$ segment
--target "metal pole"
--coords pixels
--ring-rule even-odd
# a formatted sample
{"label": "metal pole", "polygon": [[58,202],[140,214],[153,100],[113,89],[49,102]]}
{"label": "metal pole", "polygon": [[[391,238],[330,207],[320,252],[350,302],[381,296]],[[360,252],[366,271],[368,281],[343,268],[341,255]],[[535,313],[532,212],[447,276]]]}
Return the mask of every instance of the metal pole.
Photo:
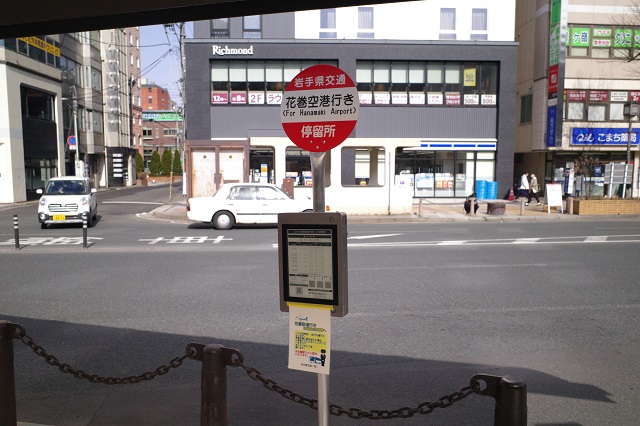
{"label": "metal pole", "polygon": [[12,337],[13,326],[5,321],[0,321],[0,425],[13,426],[17,425],[15,386],[14,356],[13,345],[13,335]]}
{"label": "metal pole", "polygon": [[83,232],[83,247],[85,250],[88,246],[87,241],[87,214],[83,214],[82,216]]}
{"label": "metal pole", "polygon": [[494,424],[496,426],[526,426],[527,422],[527,391],[525,382],[506,376],[501,378],[497,392],[496,397]]}
{"label": "metal pole", "polygon": [[201,413],[200,426],[227,426],[228,422],[227,413],[227,386],[226,365],[224,355],[223,346],[216,344],[209,344],[203,350],[203,355],[201,377]]}
{"label": "metal pole", "polygon": [[[313,189],[313,212],[325,212],[325,159],[326,157],[325,152],[314,152],[310,154]],[[318,422],[319,426],[328,426],[329,422],[329,407],[328,396],[329,390],[328,375],[322,374],[317,374],[318,400]]]}
{"label": "metal pole", "polygon": [[15,244],[15,249],[18,250],[20,249],[19,232],[18,216],[17,215],[13,215],[14,234]]}
{"label": "metal pole", "polygon": [[83,169],[79,169],[79,163],[81,160],[80,143],[80,139],[78,133],[78,120],[77,113],[78,109],[77,90],[75,85],[71,86],[72,96],[73,117],[74,135],[76,139],[76,154],[75,175],[79,177],[79,172],[83,171]]}
{"label": "metal pole", "polygon": [[628,169],[630,164],[630,152],[632,136],[633,132],[632,131],[632,118],[630,115],[629,122],[627,139],[626,160],[624,174],[624,178],[622,192],[622,198],[625,198],[626,190],[626,185],[628,173]]}

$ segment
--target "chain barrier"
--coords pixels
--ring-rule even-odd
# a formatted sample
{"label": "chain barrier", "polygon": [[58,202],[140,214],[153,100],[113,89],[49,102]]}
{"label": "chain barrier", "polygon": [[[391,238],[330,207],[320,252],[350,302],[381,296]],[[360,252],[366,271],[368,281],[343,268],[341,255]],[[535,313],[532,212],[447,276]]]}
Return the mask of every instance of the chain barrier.
{"label": "chain barrier", "polygon": [[14,330],[14,338],[20,341],[33,350],[35,354],[43,358],[48,364],[56,367],[64,373],[70,374],[79,379],[85,379],[94,383],[101,383],[110,385],[129,384],[137,383],[146,380],[151,380],[158,376],[166,374],[172,369],[180,367],[185,359],[190,358],[194,355],[195,351],[188,346],[185,354],[179,357],[173,358],[168,365],[162,365],[153,371],[146,372],[136,376],[118,377],[105,377],[94,374],[90,374],[82,370],[76,369],[67,364],[60,361],[55,356],[50,354],[41,346],[34,341],[26,332],[25,328],[17,324],[13,324]]}
{"label": "chain barrier", "polygon": [[[334,404],[330,404],[329,409],[330,414],[336,416],[346,415],[353,419],[360,419],[365,418],[374,420],[402,418],[408,418],[418,414],[424,415],[432,413],[437,408],[446,408],[474,393],[480,393],[480,385],[476,384],[473,386],[465,386],[458,391],[444,396],[433,402],[423,402],[414,408],[406,407],[390,410],[373,410],[367,411],[357,408],[345,408],[339,405]],[[231,365],[235,367],[242,367],[251,379],[260,382],[268,389],[279,394],[285,398],[297,403],[307,406],[315,410],[319,409],[317,399],[311,399],[280,385],[275,381],[265,376],[258,370],[244,363],[242,354],[238,353],[231,359]]]}

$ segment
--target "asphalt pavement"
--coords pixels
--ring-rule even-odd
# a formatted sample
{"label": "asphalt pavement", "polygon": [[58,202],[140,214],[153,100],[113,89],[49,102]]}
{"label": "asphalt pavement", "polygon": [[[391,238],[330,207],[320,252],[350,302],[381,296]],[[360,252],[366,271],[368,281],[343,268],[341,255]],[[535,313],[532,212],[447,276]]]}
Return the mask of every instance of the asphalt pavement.
{"label": "asphalt pavement", "polygon": [[[412,214],[400,215],[349,215],[349,223],[422,222],[460,222],[582,220],[612,219],[612,216],[584,216],[568,214],[556,208],[548,209],[542,197],[542,205],[531,204],[526,207],[522,201],[492,200],[479,200],[478,214],[466,214],[463,209],[463,200],[455,199],[414,201]],[[196,384],[176,389],[172,386],[162,386],[155,390],[151,388],[135,391],[109,394],[98,404],[99,408],[78,407],[80,411],[100,413],[93,418],[77,419],[73,421],[59,419],[61,424],[54,419],[47,426],[58,424],[82,425],[133,424],[122,420],[143,412],[152,413],[145,424],[179,425],[190,424],[197,414],[193,413],[194,398],[197,402],[199,388]],[[316,413],[309,413],[307,407],[297,405],[275,396],[266,398],[264,389],[257,383],[236,378],[232,380],[229,411],[234,413],[234,424],[315,424]],[[468,421],[458,424],[474,424],[474,418],[480,424],[490,424],[493,417],[491,398],[486,400],[476,401],[471,405],[459,404],[455,412],[454,418],[464,418]],[[154,217],[188,222],[186,214],[186,198],[177,193],[167,204],[154,209],[151,213]],[[357,383],[362,372],[355,368],[336,371],[336,379],[349,383]],[[456,391],[443,379],[443,383],[431,384],[434,393]],[[392,361],[385,366],[377,367],[389,377],[395,377],[397,367]],[[504,203],[504,214],[489,214],[488,203]],[[291,382],[296,380],[294,373],[276,374],[278,381]],[[338,420],[332,417],[331,424],[353,424],[357,422],[343,417]],[[425,419],[404,419],[401,424],[417,424]],[[640,215],[618,215],[619,219],[639,219]],[[464,385],[468,377],[462,373],[455,382]],[[34,423],[18,422],[19,426],[34,426]],[[246,406],[250,402],[257,403],[258,409]],[[61,403],[61,409],[65,411],[63,400],[52,398]],[[311,395],[315,396],[314,389],[307,389]],[[337,388],[338,397],[344,397]],[[177,410],[168,408],[178,406]],[[380,383],[382,389],[386,384]],[[406,383],[412,382],[407,378]],[[478,400],[479,396],[471,399]]]}

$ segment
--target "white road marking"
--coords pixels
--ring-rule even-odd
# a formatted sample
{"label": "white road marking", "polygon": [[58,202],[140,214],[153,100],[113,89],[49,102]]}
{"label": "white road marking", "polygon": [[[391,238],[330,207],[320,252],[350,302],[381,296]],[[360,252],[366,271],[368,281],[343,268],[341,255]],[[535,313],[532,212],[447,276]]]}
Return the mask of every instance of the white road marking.
{"label": "white road marking", "polygon": [[379,235],[370,235],[360,236],[348,237],[349,240],[352,239],[360,240],[364,239],[379,238],[395,236],[401,235],[403,234],[383,234]]}
{"label": "white road marking", "polygon": [[137,204],[156,205],[163,205],[166,203],[154,202],[150,202],[130,201],[104,201],[99,203],[104,204]]}

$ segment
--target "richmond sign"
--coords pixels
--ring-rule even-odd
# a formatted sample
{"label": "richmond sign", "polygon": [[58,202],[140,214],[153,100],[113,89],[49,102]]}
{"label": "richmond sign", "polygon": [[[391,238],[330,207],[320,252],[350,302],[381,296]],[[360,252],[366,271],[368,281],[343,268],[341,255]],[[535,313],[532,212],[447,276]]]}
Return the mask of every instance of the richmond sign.
{"label": "richmond sign", "polygon": [[212,45],[212,52],[214,56],[219,55],[217,56],[236,55],[253,55],[253,44],[247,48],[231,48],[225,45],[226,46]]}

